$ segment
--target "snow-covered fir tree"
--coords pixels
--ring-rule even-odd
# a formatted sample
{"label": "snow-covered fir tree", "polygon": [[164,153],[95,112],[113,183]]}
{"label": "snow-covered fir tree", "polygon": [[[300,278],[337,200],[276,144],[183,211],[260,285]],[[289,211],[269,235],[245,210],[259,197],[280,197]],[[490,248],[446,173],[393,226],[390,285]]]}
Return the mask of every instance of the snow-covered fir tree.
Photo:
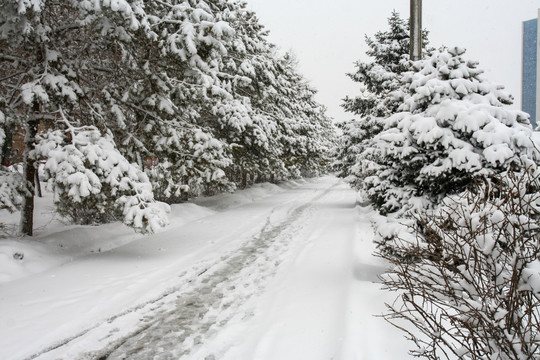
{"label": "snow-covered fir tree", "polygon": [[[357,157],[372,138],[382,130],[385,118],[396,111],[399,103],[387,95],[400,87],[400,79],[403,73],[408,70],[410,35],[408,22],[400,17],[394,10],[388,20],[388,30],[377,32],[372,39],[366,36],[366,43],[368,47],[366,53],[370,58],[369,62],[359,61],[355,62],[356,72],[347,74],[353,81],[359,83],[361,92],[359,96],[345,98],[342,107],[348,112],[354,114],[357,118],[338,124],[342,132],[341,143],[336,152],[336,160],[333,165],[339,176],[345,178],[354,188],[360,188],[363,180],[362,178],[358,178],[352,169],[357,163]],[[427,31],[424,31],[423,40],[423,48],[427,47]]]}
{"label": "snow-covered fir tree", "polygon": [[393,108],[388,108],[384,102],[386,94],[398,88],[401,74],[409,69],[406,62],[409,58],[409,46],[410,42],[409,25],[407,21],[401,18],[394,10],[388,20],[388,31],[378,31],[372,38],[366,36],[366,43],[368,47],[366,54],[373,60],[369,62],[359,61],[355,62],[356,72],[347,74],[353,81],[361,84],[361,95],[356,97],[346,97],[342,106],[347,111],[362,117],[369,115],[383,117],[392,112]]}
{"label": "snow-covered fir tree", "polygon": [[489,176],[510,169],[519,169],[525,161],[538,161],[538,136],[531,128],[526,113],[505,107],[512,102],[512,97],[499,86],[491,83],[481,76],[482,72],[478,67],[478,63],[464,58],[465,50],[461,48],[439,50],[426,59],[413,63],[413,70],[404,74],[401,89],[392,93],[392,98],[402,104],[397,113],[384,120],[384,128],[362,152],[355,170],[357,176],[364,178],[364,189],[372,202],[384,213],[408,209],[411,205],[411,200],[418,196],[436,204],[446,195],[463,191],[479,176]]}

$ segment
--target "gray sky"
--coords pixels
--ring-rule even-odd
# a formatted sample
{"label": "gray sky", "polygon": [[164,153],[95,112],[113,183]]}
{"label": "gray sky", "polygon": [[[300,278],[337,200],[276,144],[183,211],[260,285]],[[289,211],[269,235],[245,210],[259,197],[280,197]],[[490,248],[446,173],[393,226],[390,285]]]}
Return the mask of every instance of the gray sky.
{"label": "gray sky", "polygon": [[[299,61],[300,70],[319,92],[318,100],[328,107],[328,114],[338,121],[353,117],[340,109],[341,99],[348,95],[358,95],[359,87],[344,74],[355,70],[353,64],[357,59],[366,59],[364,34],[371,36],[379,30],[387,30],[387,19],[395,8],[403,18],[409,18],[409,0],[246,0],[270,32],[270,40],[284,50],[293,50]],[[502,85],[515,97],[515,106],[519,108],[521,100],[521,42],[522,22],[537,17],[540,0],[424,0],[423,5],[423,27],[430,31],[430,44],[436,48],[442,45],[466,47],[468,58],[480,61],[480,68],[485,70],[485,78]]]}

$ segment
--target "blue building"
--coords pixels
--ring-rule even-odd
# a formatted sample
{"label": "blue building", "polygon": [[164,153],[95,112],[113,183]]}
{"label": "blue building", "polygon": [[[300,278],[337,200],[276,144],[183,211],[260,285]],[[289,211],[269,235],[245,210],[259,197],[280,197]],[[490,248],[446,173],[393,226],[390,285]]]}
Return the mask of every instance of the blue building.
{"label": "blue building", "polygon": [[[523,42],[522,65],[522,110],[530,114],[533,127],[536,127],[537,115],[540,115],[540,101],[537,100],[540,93],[540,84],[538,74],[540,71],[540,63],[538,60],[539,50],[538,52],[539,45],[538,40],[540,32],[538,18],[523,22]],[[539,15],[540,18],[540,10]]]}

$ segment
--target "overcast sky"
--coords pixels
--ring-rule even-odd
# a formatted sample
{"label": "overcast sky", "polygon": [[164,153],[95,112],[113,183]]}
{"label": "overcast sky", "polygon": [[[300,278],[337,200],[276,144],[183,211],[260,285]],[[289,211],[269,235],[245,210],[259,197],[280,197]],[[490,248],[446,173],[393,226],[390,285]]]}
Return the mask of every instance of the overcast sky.
{"label": "overcast sky", "polygon": [[[270,32],[270,40],[284,50],[293,50],[299,61],[300,70],[319,92],[318,100],[328,107],[328,114],[337,121],[349,119],[351,115],[343,112],[339,106],[346,95],[358,95],[359,87],[344,74],[355,70],[353,64],[357,59],[365,59],[366,46],[363,34],[371,36],[379,30],[387,30],[387,19],[395,8],[403,18],[409,18],[409,0],[246,0]],[[489,80],[504,85],[515,98],[515,106],[521,106],[521,44],[522,22],[537,17],[540,0],[423,0],[423,27],[430,31],[430,44],[436,48],[442,45],[466,47],[468,58],[480,61],[480,66]]]}

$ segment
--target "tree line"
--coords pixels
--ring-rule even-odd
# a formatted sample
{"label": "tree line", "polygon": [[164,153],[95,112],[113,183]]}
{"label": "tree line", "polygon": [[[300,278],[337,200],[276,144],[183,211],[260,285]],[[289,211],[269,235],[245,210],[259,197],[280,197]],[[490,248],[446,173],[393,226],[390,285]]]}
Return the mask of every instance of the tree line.
{"label": "tree line", "polygon": [[[53,189],[57,211],[76,223],[96,223],[118,219],[142,232],[152,232],[165,225],[167,204],[183,201],[190,196],[228,191],[257,180],[276,181],[296,176],[317,174],[326,168],[333,140],[333,126],[324,109],[314,98],[316,92],[298,71],[294,55],[282,54],[267,38],[267,31],[242,0],[113,0],[23,1],[1,0],[0,5],[0,145],[2,161],[0,168],[0,207],[13,211],[21,209],[21,233],[32,234],[34,180],[40,163],[40,173]],[[9,153],[9,139],[14,132],[25,133],[21,175],[6,163]]]}

